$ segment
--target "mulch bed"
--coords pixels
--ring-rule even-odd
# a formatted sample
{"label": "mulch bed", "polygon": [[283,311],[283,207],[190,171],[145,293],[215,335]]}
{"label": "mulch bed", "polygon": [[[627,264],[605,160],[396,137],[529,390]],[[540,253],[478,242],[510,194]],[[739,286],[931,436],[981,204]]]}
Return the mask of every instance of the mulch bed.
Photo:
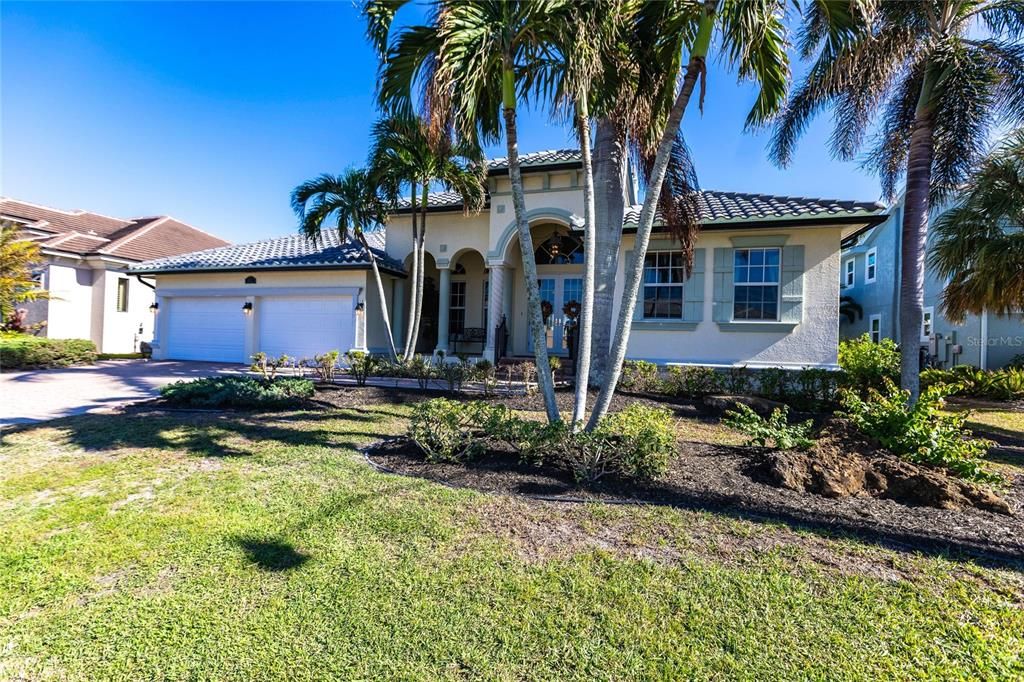
{"label": "mulch bed", "polygon": [[899,547],[956,554],[967,554],[1014,564],[1024,561],[1024,476],[1018,475],[1001,493],[1017,514],[1011,517],[973,509],[950,510],[906,505],[891,500],[868,497],[831,498],[775,487],[750,475],[765,452],[754,448],[734,447],[695,442],[682,442],[679,455],[666,475],[656,482],[639,484],[607,478],[586,489],[577,486],[568,472],[522,465],[514,452],[491,451],[470,465],[426,463],[418,447],[403,438],[383,442],[366,453],[372,463],[393,472],[480,491],[566,501],[633,502],[711,511],[747,518],[784,523],[809,530],[830,533],[849,533]]}

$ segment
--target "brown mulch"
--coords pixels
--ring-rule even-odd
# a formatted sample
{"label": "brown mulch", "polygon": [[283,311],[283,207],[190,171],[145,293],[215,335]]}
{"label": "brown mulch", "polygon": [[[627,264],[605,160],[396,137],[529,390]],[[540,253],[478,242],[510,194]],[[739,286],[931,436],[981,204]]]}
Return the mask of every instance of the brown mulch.
{"label": "brown mulch", "polygon": [[547,500],[611,502],[631,502],[712,511],[741,518],[784,523],[797,528],[830,534],[849,534],[899,548],[979,557],[1016,564],[1024,564],[1024,475],[1017,475],[1000,493],[1016,514],[1007,516],[975,509],[942,509],[902,504],[892,500],[865,496],[832,498],[778,487],[751,475],[765,450],[685,441],[666,475],[657,481],[641,485],[607,478],[586,489],[577,486],[568,472],[522,465],[514,452],[490,451],[471,465],[427,463],[416,446],[402,438],[381,443],[366,454],[372,463],[390,471],[490,493],[518,495]]}

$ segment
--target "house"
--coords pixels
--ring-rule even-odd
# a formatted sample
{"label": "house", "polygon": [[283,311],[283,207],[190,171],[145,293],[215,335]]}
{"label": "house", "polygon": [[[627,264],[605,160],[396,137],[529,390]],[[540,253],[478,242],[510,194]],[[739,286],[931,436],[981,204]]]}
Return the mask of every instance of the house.
{"label": "house", "polygon": [[152,304],[155,300],[152,279],[129,274],[128,267],[141,261],[224,245],[228,242],[167,216],[120,219],[81,210],[65,211],[7,198],[0,198],[0,219],[21,225],[24,237],[38,242],[44,261],[36,274],[40,287],[49,291],[50,298],[20,305],[28,310],[27,324],[45,323],[39,334],[53,338],[90,338],[100,351],[106,353],[128,353],[138,351],[140,342],[151,340],[153,324]]}
{"label": "house", "polygon": [[[838,338],[837,311],[841,242],[883,221],[886,213],[881,204],[711,191],[700,193],[703,229],[696,247],[692,276],[683,278],[681,251],[665,233],[654,233],[646,260],[647,273],[628,349],[629,357],[657,362],[760,367],[836,367]],[[363,251],[331,230],[321,246],[293,236],[150,261],[133,266],[133,272],[155,277],[159,310],[155,346],[156,357],[244,362],[255,351],[302,357],[334,348],[386,352],[387,344],[376,287]],[[532,355],[522,263],[512,206],[506,159],[488,161],[488,200],[482,212],[465,214],[458,195],[442,192],[429,195],[426,246],[426,288],[418,352],[464,353],[483,357]],[[546,341],[552,354],[567,354],[566,313],[582,295],[582,249],[578,224],[583,202],[578,150],[553,150],[521,156],[526,204],[546,312]],[[409,278],[412,247],[410,205],[400,204],[384,229],[374,233],[374,250],[380,259],[388,310],[401,312],[393,317],[393,335],[399,346],[404,342],[405,313],[411,290]],[[626,263],[630,261],[640,208],[629,190],[618,269],[616,300],[620,297]]]}
{"label": "house", "polygon": [[[840,338],[853,338],[868,333],[875,342],[884,337],[899,341],[899,284],[901,233],[904,208],[902,197],[892,208],[887,220],[848,243],[843,251],[840,279],[840,295],[852,299],[862,308],[863,316],[853,320],[841,317]],[[1018,354],[1024,354],[1024,316],[1019,314],[1003,317],[990,313],[968,316],[962,324],[953,324],[942,314],[941,298],[946,283],[928,268],[925,279],[924,313],[921,332],[921,345],[931,364],[946,368],[963,363],[986,369],[997,369],[1006,365]],[[950,205],[934,207],[930,215],[931,225]]]}

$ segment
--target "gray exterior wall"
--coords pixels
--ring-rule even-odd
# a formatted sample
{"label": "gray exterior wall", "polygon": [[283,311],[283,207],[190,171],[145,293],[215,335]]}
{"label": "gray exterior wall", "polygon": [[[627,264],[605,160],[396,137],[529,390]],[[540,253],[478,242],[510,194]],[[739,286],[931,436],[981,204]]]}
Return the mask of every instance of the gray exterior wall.
{"label": "gray exterior wall", "polygon": [[[888,220],[862,236],[856,246],[843,250],[840,281],[840,296],[851,296],[863,309],[863,318],[851,324],[844,316],[840,323],[840,339],[854,338],[867,332],[872,315],[880,315],[882,336],[896,340],[898,336],[898,312],[900,229],[903,217],[902,198],[891,210]],[[1016,355],[1024,352],[1024,316],[1018,315],[1002,318],[988,313],[986,330],[979,316],[968,316],[963,324],[953,324],[941,314],[941,298],[945,283],[929,269],[925,279],[925,307],[933,309],[933,339],[921,342],[943,367],[964,364],[995,369],[1004,366]],[[874,283],[866,283],[866,258],[870,249],[877,249],[877,275]],[[846,262],[852,259],[855,263],[855,283],[848,288],[845,284]],[[940,206],[931,212],[932,223],[949,206]]]}

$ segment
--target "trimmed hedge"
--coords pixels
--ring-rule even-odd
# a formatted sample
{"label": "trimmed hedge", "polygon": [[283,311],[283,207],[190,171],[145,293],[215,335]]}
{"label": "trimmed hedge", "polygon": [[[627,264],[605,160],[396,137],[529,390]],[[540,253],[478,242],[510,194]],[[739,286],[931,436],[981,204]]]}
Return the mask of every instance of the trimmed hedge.
{"label": "trimmed hedge", "polygon": [[311,380],[300,378],[281,378],[269,381],[243,376],[223,376],[175,382],[161,388],[161,396],[171,404],[192,407],[239,407],[243,408],[264,407],[293,407],[314,396],[314,385]]}
{"label": "trimmed hedge", "polygon": [[48,368],[94,363],[97,358],[97,350],[93,341],[81,339],[52,339],[21,334],[1,334],[0,339],[0,368],[7,369]]}

